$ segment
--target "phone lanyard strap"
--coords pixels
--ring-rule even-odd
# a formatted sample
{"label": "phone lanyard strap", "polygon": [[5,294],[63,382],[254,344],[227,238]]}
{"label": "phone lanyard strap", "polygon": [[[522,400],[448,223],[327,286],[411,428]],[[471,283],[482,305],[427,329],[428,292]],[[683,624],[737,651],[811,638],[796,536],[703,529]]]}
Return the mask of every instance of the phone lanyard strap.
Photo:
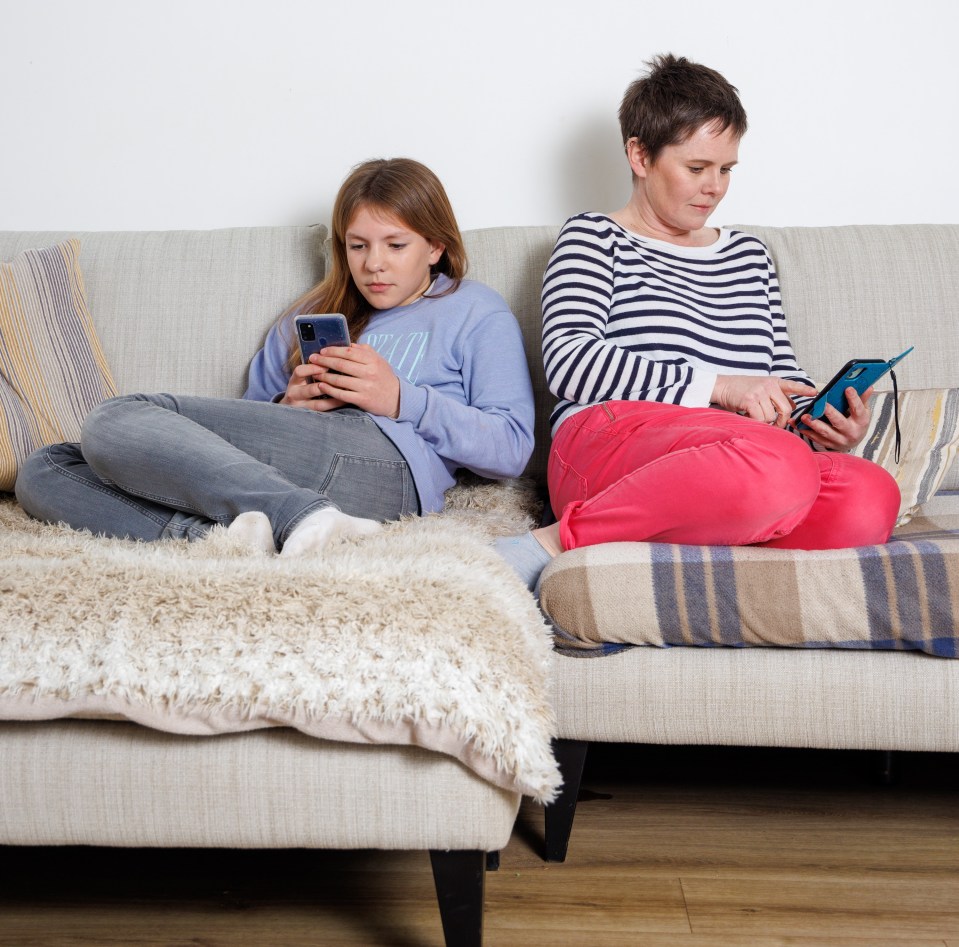
{"label": "phone lanyard strap", "polygon": [[890,373],[893,385],[894,409],[895,437],[895,454],[894,452],[895,461],[898,465],[900,458],[901,437],[899,417],[898,386],[895,370],[891,370]]}

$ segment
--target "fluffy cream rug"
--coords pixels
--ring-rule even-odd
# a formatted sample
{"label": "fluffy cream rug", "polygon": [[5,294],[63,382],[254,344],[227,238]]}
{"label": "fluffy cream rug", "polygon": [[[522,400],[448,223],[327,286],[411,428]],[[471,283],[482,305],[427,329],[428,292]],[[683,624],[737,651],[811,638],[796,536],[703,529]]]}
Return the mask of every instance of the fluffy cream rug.
{"label": "fluffy cream rug", "polygon": [[0,719],[33,720],[72,716],[113,716],[176,733],[205,734],[286,725],[320,738],[358,742],[413,744],[453,755],[492,783],[548,802],[561,782],[549,743],[555,729],[548,693],[551,635],[531,597],[489,545],[491,537],[527,528],[536,501],[527,483],[514,482],[456,487],[445,514],[392,523],[376,536],[338,542],[320,559],[291,561],[250,551],[218,529],[203,543],[167,542],[149,545],[101,538],[31,521],[10,499],[0,503]]}

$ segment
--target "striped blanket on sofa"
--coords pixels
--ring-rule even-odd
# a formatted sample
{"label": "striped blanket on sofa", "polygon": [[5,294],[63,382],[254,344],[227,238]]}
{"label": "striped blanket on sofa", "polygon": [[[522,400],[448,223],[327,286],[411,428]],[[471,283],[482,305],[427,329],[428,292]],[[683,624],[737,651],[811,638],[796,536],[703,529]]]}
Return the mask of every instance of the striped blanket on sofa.
{"label": "striped blanket on sofa", "polygon": [[610,654],[632,646],[771,646],[778,647],[915,650],[942,657],[959,657],[959,493],[937,495],[885,545],[816,552],[776,550],[753,547],[714,547],[635,543],[610,544],[566,552],[546,569],[541,586],[541,606],[554,625],[556,648],[565,654],[586,657]]}

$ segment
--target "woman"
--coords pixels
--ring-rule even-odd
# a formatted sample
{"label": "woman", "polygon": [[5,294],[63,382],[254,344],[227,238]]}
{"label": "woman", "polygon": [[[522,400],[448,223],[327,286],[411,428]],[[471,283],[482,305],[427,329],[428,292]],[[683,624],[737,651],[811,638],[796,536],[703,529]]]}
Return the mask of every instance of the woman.
{"label": "woman", "polygon": [[[170,538],[200,539],[219,523],[255,546],[290,557],[320,552],[333,536],[367,533],[407,514],[438,511],[459,467],[494,479],[519,475],[532,451],[533,393],[518,324],[502,298],[485,286],[463,279],[468,264],[456,220],[442,185],[429,169],[410,159],[373,160],[357,166],[342,185],[334,205],[332,227],[333,262],[328,276],[281,316],[253,361],[243,401],[153,394],[117,398],[100,405],[85,419],[80,442],[43,448],[29,458],[16,482],[17,499],[32,516],[107,535],[149,541]],[[291,321],[297,313],[341,312],[347,316],[352,344],[325,348],[300,365]]]}
{"label": "woman", "polygon": [[803,412],[816,390],[797,364],[787,332],[775,270],[765,245],[748,234],[705,226],[727,191],[747,119],[735,89],[714,70],[667,54],[651,61],[649,74],[629,86],[620,109],[621,130],[634,185],[629,203],[613,214],[586,213],[571,218],[562,229],[546,272],[543,291],[543,350],[547,381],[557,398],[548,474],[551,503],[560,521],[525,536],[500,541],[499,549],[532,588],[548,560],[561,551],[604,542],[637,541],[719,545],[756,544],[779,548],[826,549],[886,542],[900,506],[896,481],[879,466],[845,453],[864,437],[869,423],[868,398],[848,389],[849,417],[831,408],[820,422]]}

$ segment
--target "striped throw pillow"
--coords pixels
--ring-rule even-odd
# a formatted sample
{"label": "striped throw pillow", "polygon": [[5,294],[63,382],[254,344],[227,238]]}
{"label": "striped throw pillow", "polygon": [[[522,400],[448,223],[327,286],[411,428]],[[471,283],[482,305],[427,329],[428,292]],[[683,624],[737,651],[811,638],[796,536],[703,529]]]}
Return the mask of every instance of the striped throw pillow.
{"label": "striped throw pillow", "polygon": [[895,404],[892,390],[879,392],[870,398],[871,423],[867,435],[853,452],[883,466],[898,481],[902,498],[897,525],[901,526],[908,522],[937,491],[942,483],[959,450],[959,388],[903,390],[899,391],[899,421],[901,433],[901,449],[898,464],[895,458]]}
{"label": "striped throw pillow", "polygon": [[10,262],[0,263],[0,491],[12,491],[20,464],[33,450],[48,444],[78,440],[84,415],[103,400],[117,393],[89,313],[79,263],[80,241],[71,240],[52,247],[23,251]]}

